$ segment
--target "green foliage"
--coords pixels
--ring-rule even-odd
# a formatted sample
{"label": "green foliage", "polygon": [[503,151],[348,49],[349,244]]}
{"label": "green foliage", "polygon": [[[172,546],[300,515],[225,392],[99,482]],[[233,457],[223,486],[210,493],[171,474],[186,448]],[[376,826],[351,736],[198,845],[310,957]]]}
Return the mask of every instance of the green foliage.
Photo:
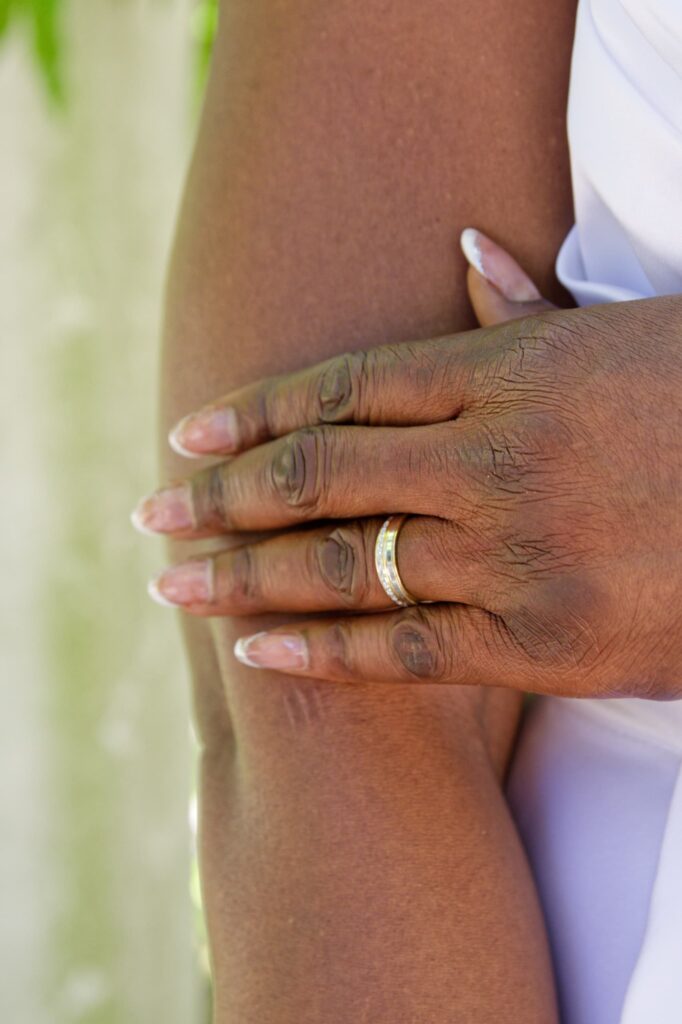
{"label": "green foliage", "polygon": [[198,0],[192,19],[192,32],[196,49],[196,73],[195,86],[197,102],[200,102],[204,91],[218,20],[218,0]]}
{"label": "green foliage", "polygon": [[14,23],[23,23],[31,35],[33,52],[49,95],[55,103],[60,104],[64,101],[65,89],[61,60],[59,11],[61,0],[0,0],[0,38],[4,37]]}
{"label": "green foliage", "polygon": [[[65,97],[60,11],[65,0],[0,0],[0,41],[4,38],[14,25],[23,26],[31,35],[33,54],[51,100],[58,105],[63,104]],[[218,0],[196,0],[196,6],[192,16],[191,29],[196,49],[196,92],[198,103],[203,95],[218,19]]]}

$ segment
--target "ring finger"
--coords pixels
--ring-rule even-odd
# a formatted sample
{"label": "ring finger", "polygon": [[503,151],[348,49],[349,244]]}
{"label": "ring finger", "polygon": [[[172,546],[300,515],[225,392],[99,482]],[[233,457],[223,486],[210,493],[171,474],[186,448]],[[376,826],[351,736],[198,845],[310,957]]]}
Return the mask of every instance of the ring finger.
{"label": "ring finger", "polygon": [[[203,558],[183,562],[162,572],[150,585],[150,595],[159,602],[178,607],[198,616],[244,615],[280,611],[304,613],[345,610],[386,610],[396,607],[382,587],[375,568],[374,557],[376,539],[383,520],[372,518],[282,534]],[[419,601],[441,601],[481,604],[487,588],[482,560],[473,554],[471,537],[459,527],[437,518],[415,516],[406,520],[398,535],[397,549],[400,575],[407,590]]]}

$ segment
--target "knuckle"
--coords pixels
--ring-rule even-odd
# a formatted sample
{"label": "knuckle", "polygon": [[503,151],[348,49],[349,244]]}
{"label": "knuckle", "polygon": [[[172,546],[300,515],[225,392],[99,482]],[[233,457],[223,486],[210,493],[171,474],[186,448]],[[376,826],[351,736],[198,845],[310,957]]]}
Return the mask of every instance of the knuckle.
{"label": "knuckle", "polygon": [[271,483],[274,491],[285,505],[292,510],[305,514],[316,511],[319,506],[320,496],[325,493],[325,480],[329,478],[329,465],[332,443],[330,433],[323,428],[307,428],[295,432],[281,442],[271,465]]}
{"label": "knuckle", "polygon": [[402,359],[405,364],[407,382],[411,390],[423,397],[426,405],[438,411],[438,421],[453,419],[462,411],[462,392],[479,393],[484,379],[484,362],[479,349],[468,350],[462,343],[462,335],[453,335],[412,343],[405,343],[396,347],[405,350]]}
{"label": "knuckle", "polygon": [[256,394],[256,411],[255,422],[256,426],[255,438],[260,442],[280,435],[282,424],[281,410],[275,378],[267,382],[265,386]]}
{"label": "knuckle", "polygon": [[498,422],[484,424],[480,431],[468,441],[461,444],[459,448],[460,456],[468,471],[486,491],[502,491],[516,493],[523,492],[527,477],[535,467],[536,448],[533,438],[528,436],[526,431],[511,423],[505,425]]}
{"label": "knuckle", "polygon": [[251,606],[258,603],[261,597],[253,553],[249,545],[236,549],[231,553],[229,582],[231,600],[238,606]]}
{"label": "knuckle", "polygon": [[331,624],[325,634],[325,647],[324,658],[327,668],[335,678],[349,678],[355,674],[351,640],[348,629],[342,621],[338,621]]}
{"label": "knuckle", "polygon": [[493,378],[496,386],[504,397],[506,407],[514,399],[528,399],[544,378],[549,389],[555,384],[553,379],[556,350],[553,340],[552,326],[541,316],[530,315],[500,327],[502,343],[497,355],[493,372]]}
{"label": "knuckle", "polygon": [[196,522],[210,529],[229,527],[229,518],[227,512],[231,504],[228,497],[228,491],[231,483],[229,469],[229,465],[225,463],[220,463],[207,469],[200,474],[197,486],[193,488],[194,515]]}
{"label": "knuckle", "polygon": [[438,682],[446,678],[448,674],[449,657],[441,636],[433,621],[420,608],[401,614],[398,623],[391,628],[390,641],[391,653],[402,673],[413,679],[425,682]]}
{"label": "knuckle", "polygon": [[542,351],[548,352],[550,358],[556,357],[573,359],[585,356],[587,336],[594,331],[600,315],[597,311],[596,317],[592,312],[580,311],[580,324],[574,322],[573,311],[553,309],[538,313],[533,319],[533,329],[535,336],[543,346]]}
{"label": "knuckle", "polygon": [[512,638],[525,655],[557,672],[589,671],[599,658],[601,645],[595,624],[607,609],[603,595],[593,587],[588,585],[584,577],[565,576],[546,582],[534,595],[532,601],[522,603],[505,616],[505,623]]}
{"label": "knuckle", "polygon": [[556,627],[546,622],[544,617],[528,606],[521,606],[506,617],[505,622],[511,637],[519,649],[533,661],[551,664],[564,660],[566,656],[565,646],[562,642]]}
{"label": "knuckle", "polygon": [[383,346],[367,354],[366,376],[368,383],[368,416],[377,423],[395,420],[395,408],[403,401],[411,404],[414,400],[412,396],[420,396],[420,415],[424,415],[427,406],[440,408],[449,404],[454,389],[450,367],[451,357],[443,350],[439,350],[436,345],[421,341],[404,341]]}
{"label": "knuckle", "polygon": [[550,497],[562,490],[562,467],[570,442],[570,432],[563,424],[561,418],[550,412],[526,414],[515,414],[485,423],[468,444],[462,445],[462,457],[467,469],[485,491],[495,493],[505,501],[509,498],[535,500],[541,497]]}
{"label": "knuckle", "polygon": [[519,355],[525,359],[528,370],[548,359],[557,351],[553,343],[555,336],[559,336],[560,330],[559,325],[543,314],[531,314],[516,322],[514,333],[517,342]]}
{"label": "knuckle", "polygon": [[359,407],[360,396],[367,373],[368,356],[364,350],[352,353],[347,353],[333,359],[321,374],[318,382],[316,399],[318,420],[322,423],[338,423],[351,420]]}
{"label": "knuckle", "polygon": [[[496,577],[523,588],[550,585],[557,586],[570,577],[578,578],[606,566],[603,555],[604,545],[613,541],[605,535],[608,528],[602,523],[597,504],[573,503],[570,486],[555,479],[544,488],[536,482],[525,496],[503,510],[498,502],[497,521],[489,537],[489,568]],[[584,596],[578,589],[570,598],[575,606],[581,604]]]}
{"label": "knuckle", "polygon": [[518,582],[538,582],[553,578],[558,574],[571,569],[574,565],[575,557],[570,547],[560,534],[550,534],[531,530],[523,532],[504,533],[499,539],[499,549],[496,560],[502,575],[513,577]]}
{"label": "knuckle", "polygon": [[524,384],[544,391],[543,384],[549,393],[557,391],[558,379],[577,380],[594,369],[591,348],[586,342],[591,330],[590,316],[581,312],[581,325],[576,325],[565,311],[550,310],[526,317],[509,325],[511,336],[506,350],[509,373],[508,383],[518,386]]}
{"label": "knuckle", "polygon": [[369,588],[363,547],[358,543],[358,533],[350,528],[340,527],[327,536],[318,541],[316,547],[316,559],[317,569],[324,584],[347,605],[356,606],[364,603]]}
{"label": "knuckle", "polygon": [[496,487],[516,487],[522,483],[532,464],[533,452],[532,444],[517,431],[513,429],[486,429],[482,451],[482,468],[488,481]]}

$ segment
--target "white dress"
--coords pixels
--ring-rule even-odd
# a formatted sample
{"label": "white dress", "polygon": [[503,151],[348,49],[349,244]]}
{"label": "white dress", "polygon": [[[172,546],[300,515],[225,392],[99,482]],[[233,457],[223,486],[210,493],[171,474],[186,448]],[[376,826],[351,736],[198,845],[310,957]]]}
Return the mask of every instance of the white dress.
{"label": "white dress", "polygon": [[[539,697],[526,716],[510,775],[508,796],[536,878],[547,922],[559,994],[562,1024],[682,1024],[682,701],[660,703],[633,699],[602,701]],[[682,0],[581,0],[575,36],[568,118],[576,221],[557,258],[557,273],[580,306],[682,292]]]}

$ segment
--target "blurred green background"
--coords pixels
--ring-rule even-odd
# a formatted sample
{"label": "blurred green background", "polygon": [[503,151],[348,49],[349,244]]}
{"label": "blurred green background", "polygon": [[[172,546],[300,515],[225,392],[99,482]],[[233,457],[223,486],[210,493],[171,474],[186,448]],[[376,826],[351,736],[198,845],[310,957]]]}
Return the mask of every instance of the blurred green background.
{"label": "blurred green background", "polygon": [[148,602],[145,580],[163,564],[162,548],[133,534],[129,509],[156,481],[155,430],[159,326],[164,271],[216,23],[215,3],[190,0],[0,0],[0,327],[2,539],[0,778],[2,913],[0,917],[0,1013],[14,1024],[191,1024],[208,1020],[208,983],[193,864],[192,795],[193,746],[185,668],[173,617]]}

